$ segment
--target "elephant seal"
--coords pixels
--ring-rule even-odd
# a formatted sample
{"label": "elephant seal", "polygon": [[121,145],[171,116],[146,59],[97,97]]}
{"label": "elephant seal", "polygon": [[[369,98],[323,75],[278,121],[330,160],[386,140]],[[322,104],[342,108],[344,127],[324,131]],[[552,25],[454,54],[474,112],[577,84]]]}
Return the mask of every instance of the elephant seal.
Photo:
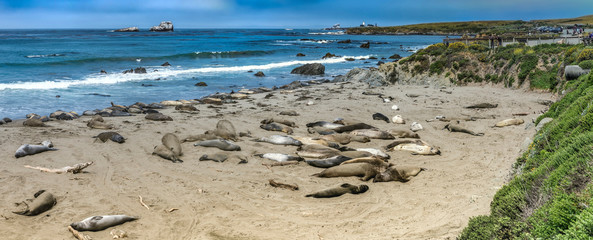
{"label": "elephant seal", "polygon": [[423,126],[421,124],[417,122],[413,122],[411,125],[410,130],[414,132],[416,132],[423,129]]}
{"label": "elephant seal", "polygon": [[376,129],[375,127],[364,123],[354,123],[356,124],[347,125],[333,129],[333,130],[337,132],[337,133],[348,132],[359,129]]}
{"label": "elephant seal", "polygon": [[95,216],[89,217],[79,222],[75,222],[69,225],[76,230],[81,231],[98,231],[130,221],[133,221],[139,219],[138,217],[129,216],[125,215],[105,215],[103,216]]}
{"label": "elephant seal", "polygon": [[282,126],[273,122],[272,123],[264,124],[260,125],[260,128],[270,131],[278,131],[283,132],[290,135],[291,134],[293,133],[293,129],[289,127],[285,126]]}
{"label": "elephant seal", "polygon": [[161,113],[150,113],[145,116],[145,119],[155,121],[173,121],[173,119],[169,116],[165,115]]}
{"label": "elephant seal", "polygon": [[125,140],[123,136],[116,132],[103,132],[98,135],[93,137],[93,138],[97,138],[99,140],[104,143],[108,140],[112,140],[114,142],[120,143],[120,144],[125,142]]}
{"label": "elephant seal", "polygon": [[303,145],[298,148],[296,153],[301,157],[314,158],[327,158],[335,156],[340,154],[341,152],[339,150],[329,147],[323,145],[315,144],[311,144],[307,145]]}
{"label": "elephant seal", "polygon": [[[114,127],[113,125],[105,123],[103,121],[94,120],[90,120],[87,124],[88,127],[95,129],[105,129],[105,130],[109,129],[113,129]],[[99,116],[100,118],[100,115],[96,115],[94,116]],[[102,120],[102,118],[100,119]]]}
{"label": "elephant seal", "polygon": [[24,208],[25,209],[20,209],[16,211],[13,211],[13,213],[21,215],[30,216],[34,216],[44,212],[50,209],[57,203],[55,197],[50,193],[44,190],[41,190],[34,194],[34,199],[28,199],[20,203],[15,204],[20,208]]}
{"label": "elephant seal", "polygon": [[392,139],[396,138],[389,133],[388,132],[374,129],[358,129],[350,132],[350,134],[357,136],[363,136],[367,137],[371,139]]}
{"label": "elephant seal", "polygon": [[215,139],[211,140],[208,140],[200,141],[194,144],[194,146],[213,147],[226,151],[240,151],[241,147],[237,145],[230,141],[222,139]]}
{"label": "elephant seal", "polygon": [[23,123],[24,126],[31,127],[45,127],[48,125],[45,125],[42,121],[42,120],[34,118],[28,118],[30,119],[26,119]]}
{"label": "elephant seal", "polygon": [[216,129],[210,131],[206,131],[205,134],[212,134],[227,140],[238,141],[238,137],[234,126],[230,121],[226,120],[221,120],[217,122]]}
{"label": "elephant seal", "polygon": [[267,153],[263,154],[256,154],[253,156],[257,156],[259,157],[268,159],[273,160],[278,162],[295,161],[301,161],[305,160],[301,157],[297,156],[292,156],[287,154],[277,153]]}
{"label": "elephant seal", "polygon": [[325,198],[337,197],[347,193],[358,194],[360,194],[365,192],[370,188],[366,185],[362,185],[358,186],[346,183],[339,186],[341,187],[332,188],[320,191],[315,193],[309,194],[308,194],[304,197]]}
{"label": "elephant seal", "polygon": [[371,153],[366,151],[359,151],[353,150],[355,151],[342,151],[340,154],[340,155],[352,158],[357,158],[368,157],[375,156]]}
{"label": "elephant seal", "polygon": [[266,124],[276,122],[274,123],[278,123],[291,127],[296,127],[296,124],[293,122],[288,120],[275,118],[270,118],[261,121],[261,124]]}
{"label": "elephant seal", "polygon": [[208,160],[218,162],[223,162],[227,160],[228,158],[229,157],[225,154],[221,153],[216,153],[218,154],[209,154],[211,155],[206,154],[202,155],[199,159],[199,161],[206,161]]}
{"label": "elephant seal", "polygon": [[161,140],[162,144],[172,151],[176,156],[182,156],[183,154],[182,149],[180,143],[180,141],[176,135],[172,133],[168,133],[164,135]]}
{"label": "elephant seal", "polygon": [[265,142],[278,145],[292,145],[299,146],[303,145],[301,142],[293,138],[288,136],[277,135],[273,135],[268,137],[263,137],[255,140],[253,141],[260,142]]}
{"label": "elephant seal", "polygon": [[25,144],[21,146],[16,150],[15,157],[17,158],[29,155],[32,155],[46,151],[54,151],[59,149],[53,148],[53,143],[50,141],[44,141],[43,140],[42,145],[37,145]]}
{"label": "elephant seal", "polygon": [[421,140],[398,140],[386,146],[385,145],[385,149],[389,151],[399,150],[410,151],[414,155],[440,155],[440,151],[438,148],[430,146],[429,144]]}
{"label": "elephant seal", "polygon": [[374,182],[381,182],[396,181],[405,182],[409,181],[412,177],[416,176],[422,171],[426,170],[425,168],[415,167],[406,167],[398,166],[400,167],[392,166],[386,170],[377,175],[373,181]]}
{"label": "elephant seal", "polygon": [[524,123],[524,120],[522,119],[508,119],[501,121],[497,123],[496,123],[494,127],[502,127],[514,125],[519,125]]}
{"label": "elephant seal", "polygon": [[389,155],[378,149],[372,148],[357,148],[354,150],[358,151],[362,151],[371,153],[374,156],[381,157],[379,158],[386,159],[390,159],[390,155]]}
{"label": "elephant seal", "polygon": [[317,133],[321,135],[329,135],[336,134],[336,132],[330,129],[322,127],[309,127],[307,130],[308,132],[312,134]]}
{"label": "elephant seal", "polygon": [[353,159],[349,157],[340,155],[335,156],[324,159],[314,160],[305,160],[306,163],[312,166],[322,168],[327,168],[339,165],[342,163],[351,159]]}
{"label": "elephant seal", "polygon": [[379,113],[374,113],[372,116],[373,119],[375,120],[379,120],[384,121],[388,123],[390,123],[390,121],[388,117],[383,114]]}
{"label": "elephant seal", "polygon": [[325,135],[320,137],[320,138],[325,139],[332,142],[336,142],[340,144],[348,144],[353,141],[364,143],[370,142],[370,138],[365,136],[359,136],[350,134],[346,134],[342,133],[338,134],[337,133],[335,134]]}
{"label": "elephant seal", "polygon": [[476,133],[470,130],[464,128],[460,126],[451,124],[447,124],[443,129],[446,129],[450,131],[451,132],[460,132],[465,133],[476,136],[482,136],[485,134],[483,133]]}
{"label": "elephant seal", "polygon": [[333,177],[346,177],[353,176],[362,177],[361,180],[363,181],[367,181],[372,178],[373,178],[378,174],[380,169],[373,165],[368,163],[353,163],[351,164],[339,165],[332,167],[328,168],[321,172],[311,176],[314,176],[326,178]]}
{"label": "elephant seal", "polygon": [[179,159],[179,156],[175,154],[174,153],[171,149],[162,144],[156,146],[155,147],[152,154],[155,155],[157,155],[168,160],[170,160],[175,163],[178,162],[183,162],[183,160]]}
{"label": "elephant seal", "polygon": [[420,138],[418,134],[414,132],[407,130],[390,130],[389,132],[392,136],[400,138]]}
{"label": "elephant seal", "polygon": [[179,105],[175,106],[175,110],[177,110],[183,112],[198,112],[199,110],[194,106],[190,104],[181,104],[183,105]]}
{"label": "elephant seal", "polygon": [[304,145],[309,145],[314,144],[326,146],[333,148],[338,148],[339,146],[337,143],[331,142],[325,139],[321,138],[303,137],[299,137],[295,136],[293,138],[299,141]]}
{"label": "elephant seal", "polygon": [[278,114],[280,115],[295,116],[299,116],[299,115],[296,111],[292,110],[287,110],[289,111],[282,111]]}
{"label": "elephant seal", "polygon": [[469,105],[471,106],[467,106],[464,108],[495,108],[499,105],[497,104],[485,103],[478,103],[480,104]]}
{"label": "elephant seal", "polygon": [[207,140],[218,139],[219,137],[213,134],[200,134],[196,135],[191,135],[181,140],[182,144],[184,142],[191,142]]}
{"label": "elephant seal", "polygon": [[341,127],[345,126],[342,124],[333,123],[325,121],[316,121],[318,122],[307,123],[306,126],[309,127],[320,127],[332,130]]}

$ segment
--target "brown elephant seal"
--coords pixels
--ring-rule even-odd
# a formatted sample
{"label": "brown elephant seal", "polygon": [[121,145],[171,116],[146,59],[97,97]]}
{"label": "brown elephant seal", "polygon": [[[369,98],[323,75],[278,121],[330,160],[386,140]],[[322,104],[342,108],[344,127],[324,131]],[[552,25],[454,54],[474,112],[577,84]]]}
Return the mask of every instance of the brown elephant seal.
{"label": "brown elephant seal", "polygon": [[219,138],[219,137],[213,134],[200,134],[196,135],[191,135],[181,140],[181,142],[193,142],[197,141],[210,140]]}
{"label": "brown elephant seal", "polygon": [[155,155],[159,156],[165,159],[170,160],[175,163],[177,162],[181,163],[184,161],[180,159],[179,160],[179,156],[173,153],[173,151],[164,145],[162,144],[160,144],[156,146],[155,147],[152,154]]}
{"label": "brown elephant seal", "polygon": [[301,161],[305,160],[301,157],[297,156],[292,156],[287,154],[277,153],[266,153],[264,154],[257,154],[253,155],[256,156],[279,162],[294,161]]}
{"label": "brown elephant seal", "polygon": [[360,163],[368,163],[380,168],[386,169],[387,168],[393,166],[393,164],[391,163],[386,162],[385,159],[380,158],[375,156],[371,156],[369,157],[365,157],[350,159],[340,163],[341,165],[345,164]]}
{"label": "brown elephant seal", "polygon": [[365,123],[354,123],[356,124],[347,125],[333,129],[336,133],[348,132],[359,129],[377,129],[373,126],[369,125]]}
{"label": "brown elephant seal", "polygon": [[171,133],[168,133],[164,135],[161,140],[162,144],[168,148],[177,156],[182,156],[183,154],[179,139],[175,134]]}
{"label": "brown elephant seal", "polygon": [[[104,130],[113,129],[114,127],[114,126],[110,124],[104,123],[103,121],[91,120],[87,123],[88,128],[89,127],[95,129],[106,129]],[[99,116],[99,117],[101,116],[97,115],[95,116]]]}
{"label": "brown elephant seal", "polygon": [[125,215],[105,215],[103,216],[95,216],[89,217],[79,222],[75,222],[69,225],[76,230],[81,231],[98,231],[130,221],[133,221],[139,219],[138,217],[129,216]]}
{"label": "brown elephant seal", "polygon": [[330,129],[322,127],[308,127],[307,129],[308,133],[314,134],[316,133],[322,135],[329,135],[336,134],[336,132]]}
{"label": "brown elephant seal", "polygon": [[296,123],[288,120],[276,118],[269,118],[267,119],[263,120],[262,119],[261,124],[266,124],[276,122],[274,123],[278,123],[291,127],[296,127]]}
{"label": "brown elephant seal", "polygon": [[485,103],[478,103],[480,104],[469,105],[471,106],[467,106],[464,108],[495,108],[499,105],[497,104]]}
{"label": "brown elephant seal", "polygon": [[420,138],[420,136],[416,133],[409,130],[390,130],[389,132],[392,136],[400,138]]}
{"label": "brown elephant seal", "polygon": [[376,120],[384,121],[388,123],[390,123],[390,121],[388,117],[381,113],[374,113],[372,116],[373,119]]}
{"label": "brown elephant seal", "polygon": [[99,140],[104,143],[108,140],[110,140],[114,142],[120,143],[120,144],[125,142],[125,138],[123,136],[116,132],[103,132],[98,135],[93,137],[93,138],[97,138]]}
{"label": "brown elephant seal", "polygon": [[222,139],[215,139],[211,140],[207,140],[201,141],[195,143],[194,146],[213,147],[215,147],[221,150],[228,151],[240,151],[241,147],[237,145],[230,141]]}
{"label": "brown elephant seal", "polygon": [[228,155],[221,153],[217,153],[215,154],[206,154],[202,155],[199,159],[199,161],[207,161],[222,162],[226,161],[228,159]]}
{"label": "brown elephant seal", "polygon": [[221,120],[217,122],[217,124],[216,129],[204,132],[206,133],[204,134],[212,134],[227,140],[238,141],[238,137],[234,126],[230,121],[226,120]]}
{"label": "brown elephant seal", "polygon": [[336,128],[342,127],[345,125],[341,124],[324,121],[316,121],[318,122],[307,123],[306,126],[311,128],[316,127],[320,127],[332,130]]}
{"label": "brown elephant seal", "polygon": [[15,157],[17,158],[29,155],[33,155],[39,153],[47,151],[54,151],[59,149],[53,148],[53,143],[50,141],[43,141],[41,145],[36,145],[26,144],[22,145],[17,149],[15,153]]}
{"label": "brown elephant seal", "polygon": [[335,177],[347,177],[354,176],[361,177],[361,181],[367,181],[372,178],[379,174],[380,169],[373,165],[368,163],[351,163],[353,164],[338,165],[327,169],[319,173],[311,175],[314,176],[326,178]]}
{"label": "brown elephant seal", "polygon": [[522,119],[508,119],[501,121],[497,123],[496,123],[494,127],[502,127],[514,125],[519,125],[524,123],[524,120]]}
{"label": "brown elephant seal", "polygon": [[332,142],[336,142],[340,144],[348,144],[353,141],[357,142],[366,143],[371,141],[369,137],[363,136],[359,136],[350,134],[340,133],[341,134],[335,133],[337,134],[324,135],[319,138],[325,139]]}
{"label": "brown elephant seal", "polygon": [[48,125],[45,125],[42,121],[42,120],[34,118],[30,118],[23,121],[23,125],[29,127],[45,127]]}
{"label": "brown elephant seal", "polygon": [[260,125],[260,128],[270,131],[278,131],[283,132],[290,135],[291,134],[293,133],[293,129],[289,127],[280,125],[272,122],[273,123],[264,124]]}
{"label": "brown elephant seal", "polygon": [[350,134],[357,136],[362,136],[367,137],[371,139],[394,139],[395,137],[389,133],[388,132],[374,129],[358,129],[350,132]]}
{"label": "brown elephant seal", "polygon": [[102,116],[100,115],[93,115],[91,119],[91,121],[105,122],[104,121],[104,120]]}
{"label": "brown elephant seal", "polygon": [[472,131],[457,125],[449,124],[448,124],[442,129],[446,129],[450,131],[451,132],[458,132],[465,133],[476,136],[482,136],[485,134],[483,133],[476,133]]}
{"label": "brown elephant seal", "polygon": [[295,116],[299,116],[299,115],[296,111],[292,110],[287,110],[289,111],[282,111],[278,114],[280,115]]}
{"label": "brown elephant seal", "polygon": [[145,118],[146,119],[154,121],[173,121],[173,119],[169,116],[165,115],[161,113],[150,113],[146,115]]}
{"label": "brown elephant seal", "polygon": [[438,148],[430,146],[429,144],[421,140],[411,140],[403,139],[401,140],[397,140],[388,145],[384,147],[387,151],[401,150],[406,151],[410,151],[414,155],[440,155],[441,152]]}
{"label": "brown elephant seal", "polygon": [[181,104],[183,105],[179,105],[175,106],[175,110],[186,112],[195,112],[199,111],[196,107],[190,104]]}
{"label": "brown elephant seal", "polygon": [[260,142],[265,142],[277,145],[290,145],[301,146],[302,144],[301,142],[293,138],[288,136],[276,135],[271,135],[273,136],[258,138],[260,139],[256,139],[253,141]]}
{"label": "brown elephant seal", "polygon": [[322,168],[327,168],[339,165],[342,163],[351,159],[353,159],[349,157],[340,155],[335,156],[323,159],[313,160],[305,160],[305,162],[311,166]]}
{"label": "brown elephant seal", "polygon": [[20,203],[15,204],[21,209],[12,212],[21,215],[30,216],[34,216],[44,212],[52,208],[57,202],[54,196],[50,193],[44,190],[41,190],[34,194],[34,199],[28,199]]}
{"label": "brown elephant seal", "polygon": [[303,145],[298,148],[296,153],[301,157],[312,158],[327,158],[332,157],[338,155],[340,155],[341,152],[337,149],[322,145],[316,144],[310,144],[306,145]]}
{"label": "brown elephant seal", "polygon": [[384,171],[377,175],[373,181],[374,182],[383,182],[394,181],[407,182],[413,177],[417,176],[420,172],[426,170],[425,168],[415,167],[397,166],[391,166]]}
{"label": "brown elephant seal", "polygon": [[369,157],[373,156],[373,154],[369,152],[365,151],[358,151],[355,150],[351,151],[342,151],[340,154],[340,155],[352,158],[356,158]]}
{"label": "brown elephant seal", "polygon": [[309,145],[314,144],[326,146],[334,148],[338,148],[339,146],[337,143],[331,142],[327,140],[322,138],[312,137],[302,137],[294,136],[293,138],[299,141],[304,145]]}
{"label": "brown elephant seal", "polygon": [[326,198],[337,197],[347,193],[358,194],[360,194],[365,192],[370,188],[366,185],[362,185],[358,186],[345,183],[338,187],[324,190],[314,193],[306,195],[306,197],[322,198]]}

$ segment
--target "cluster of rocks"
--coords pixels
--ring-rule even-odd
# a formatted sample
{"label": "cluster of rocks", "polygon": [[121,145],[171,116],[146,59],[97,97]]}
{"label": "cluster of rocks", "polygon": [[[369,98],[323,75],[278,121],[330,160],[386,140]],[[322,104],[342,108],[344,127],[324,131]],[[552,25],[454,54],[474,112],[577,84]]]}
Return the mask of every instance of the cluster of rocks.
{"label": "cluster of rocks", "polygon": [[129,28],[125,28],[114,30],[114,32],[139,32],[139,28],[137,27],[127,27]]}
{"label": "cluster of rocks", "polygon": [[4,118],[0,120],[0,125],[7,123],[13,122],[11,121],[13,120],[7,117]]}
{"label": "cluster of rocks", "polygon": [[[175,30],[171,21],[162,21],[158,26],[154,26],[149,29],[149,31],[158,32],[172,32]],[[138,32],[140,31],[138,27],[129,27],[127,28],[123,28],[114,30],[114,32]]]}
{"label": "cluster of rocks", "polygon": [[143,74],[147,73],[146,69],[143,67],[138,67],[138,68],[126,70],[122,72],[123,74],[134,73],[139,74]]}

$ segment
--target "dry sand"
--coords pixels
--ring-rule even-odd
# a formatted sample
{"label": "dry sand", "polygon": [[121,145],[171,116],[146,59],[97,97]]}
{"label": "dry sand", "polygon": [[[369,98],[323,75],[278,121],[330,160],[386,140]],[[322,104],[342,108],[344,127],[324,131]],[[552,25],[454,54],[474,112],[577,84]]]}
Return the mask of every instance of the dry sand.
{"label": "dry sand", "polygon": [[[0,126],[0,160],[0,231],[3,239],[75,239],[66,228],[71,223],[95,215],[122,214],[140,216],[139,220],[96,232],[84,232],[94,239],[111,239],[109,232],[113,229],[126,230],[129,239],[454,239],[467,224],[470,217],[489,213],[489,205],[496,191],[508,181],[512,167],[526,137],[532,137],[535,132],[533,126],[526,128],[546,107],[535,102],[539,99],[552,99],[550,94],[483,86],[449,88],[451,95],[432,87],[394,85],[381,88],[368,89],[360,83],[330,83],[286,92],[275,91],[272,98],[264,99],[266,93],[253,95],[248,99],[214,108],[208,105],[197,105],[200,114],[179,113],[171,108],[161,111],[173,117],[173,122],[157,122],[146,120],[142,114],[133,117],[105,118],[127,139],[125,143],[95,143],[92,137],[104,131],[86,127],[87,116],[71,121],[51,121],[46,128],[27,128],[17,122]],[[406,152],[390,152],[390,161],[396,165],[420,166],[429,169],[408,182],[365,183],[354,177],[334,178],[319,178],[310,176],[323,170],[304,164],[269,168],[261,164],[273,161],[251,156],[256,153],[278,152],[294,154],[296,147],[252,142],[249,137],[242,137],[238,143],[243,149],[238,153],[248,157],[249,163],[197,161],[202,154],[220,152],[214,148],[196,147],[190,142],[182,144],[185,163],[175,163],[150,154],[164,133],[171,132],[183,137],[213,129],[218,120],[225,119],[231,120],[239,132],[251,131],[253,138],[279,134],[259,129],[259,121],[269,117],[279,117],[297,122],[294,136],[308,136],[305,123],[322,120],[330,121],[338,117],[366,122],[383,130],[409,128],[413,121],[421,123],[425,129],[418,132],[423,140],[441,148],[442,156],[416,156]],[[41,215],[30,217],[13,214],[14,204],[28,198],[42,188],[57,196],[57,205]],[[370,191],[357,195],[349,194],[329,199],[305,198],[306,194],[342,184],[369,184]],[[438,115],[453,117],[477,116],[486,118],[459,124],[486,135],[480,137],[441,130],[446,123],[438,121],[426,122]],[[16,159],[14,154],[19,145],[51,139],[58,150]],[[96,162],[83,174],[55,174],[24,168],[28,165],[58,168],[88,161]],[[517,112],[528,112],[523,125],[500,128],[491,128],[498,121],[512,117]],[[371,119],[371,114],[380,112],[390,117],[400,113],[407,122],[404,126]],[[498,108],[482,110],[466,109],[462,106],[480,102],[499,103]],[[369,143],[352,143],[347,146],[381,148],[392,141],[388,140],[374,140]],[[298,191],[276,188],[268,184],[269,179],[300,186]],[[393,102],[385,103],[377,96],[361,95],[369,90],[383,93],[394,98]],[[281,110],[296,110],[301,116],[277,116]],[[146,209],[139,202],[139,194],[150,209]],[[402,110],[396,112],[390,108],[396,103]],[[420,94],[415,98],[406,97],[405,93]],[[301,96],[308,96],[312,99],[295,101]],[[167,212],[171,207],[179,210]]]}

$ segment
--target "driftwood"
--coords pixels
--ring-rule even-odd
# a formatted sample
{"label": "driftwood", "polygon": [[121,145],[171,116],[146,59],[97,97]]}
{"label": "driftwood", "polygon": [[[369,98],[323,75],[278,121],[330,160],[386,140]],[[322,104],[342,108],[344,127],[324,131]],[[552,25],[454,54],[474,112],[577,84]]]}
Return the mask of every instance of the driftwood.
{"label": "driftwood", "polygon": [[82,234],[76,230],[74,229],[70,226],[68,226],[68,229],[73,235],[75,237],[79,240],[90,240],[93,239],[89,236]]}
{"label": "driftwood", "polygon": [[522,112],[520,113],[514,113],[511,115],[516,116],[526,116],[530,114],[526,112]]}
{"label": "driftwood", "polygon": [[298,186],[297,185],[293,185],[289,184],[275,182],[273,179],[270,179],[269,182],[270,185],[274,187],[281,188],[283,188],[288,189],[293,191],[298,190]]}
{"label": "driftwood", "polygon": [[278,162],[270,164],[263,164],[263,163],[261,164],[267,167],[281,166],[294,165],[298,165],[299,163],[299,161],[285,161],[283,162]]}
{"label": "driftwood", "polygon": [[39,170],[43,172],[47,172],[60,174],[64,173],[71,172],[74,174],[80,173],[82,170],[89,166],[93,164],[95,162],[87,162],[85,163],[79,163],[72,166],[68,166],[61,168],[56,169],[40,167],[36,167],[28,165],[26,165],[23,167]]}
{"label": "driftwood", "polygon": [[147,210],[151,210],[150,209],[143,201],[143,199],[139,194],[138,198],[139,196],[139,201],[142,206],[144,206]]}

